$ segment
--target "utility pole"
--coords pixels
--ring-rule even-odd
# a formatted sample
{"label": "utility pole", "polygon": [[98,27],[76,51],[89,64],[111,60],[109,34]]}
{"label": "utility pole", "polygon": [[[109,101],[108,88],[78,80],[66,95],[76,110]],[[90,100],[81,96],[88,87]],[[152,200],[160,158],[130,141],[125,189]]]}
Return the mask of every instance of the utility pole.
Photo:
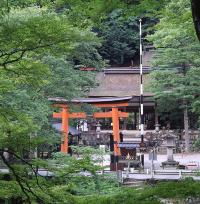
{"label": "utility pole", "polygon": [[142,62],[143,64],[143,60],[142,57],[143,59],[142,42],[142,21],[140,18],[139,22],[140,32],[140,131],[141,137],[140,152],[142,153],[141,156],[141,162],[144,169],[144,153],[143,155],[144,147],[144,113],[143,96],[143,66]]}

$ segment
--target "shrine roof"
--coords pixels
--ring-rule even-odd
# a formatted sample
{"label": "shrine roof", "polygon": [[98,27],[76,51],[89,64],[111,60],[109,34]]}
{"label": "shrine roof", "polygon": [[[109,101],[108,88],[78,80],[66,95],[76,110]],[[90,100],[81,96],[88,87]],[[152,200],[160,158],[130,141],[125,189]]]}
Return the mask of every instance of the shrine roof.
{"label": "shrine roof", "polygon": [[109,97],[93,98],[87,98],[73,99],[72,102],[83,103],[93,103],[108,102],[115,102],[128,101],[133,98],[131,97],[133,96],[128,96],[124,97]]}
{"label": "shrine roof", "polygon": [[[140,70],[139,67],[110,67],[112,68],[108,68],[104,70],[104,74],[140,74]],[[150,73],[151,69],[150,67],[146,66],[147,67],[143,67],[143,73],[145,74]]]}
{"label": "shrine roof", "polygon": [[109,97],[93,98],[80,98],[69,100],[59,97],[52,98],[48,98],[48,100],[52,102],[65,103],[71,103],[69,102],[74,103],[96,103],[117,102],[128,101],[132,99],[132,96],[127,96],[125,97]]}
{"label": "shrine roof", "polygon": [[[136,67],[112,68],[114,67],[107,69],[97,74],[96,79],[98,86],[90,90],[88,96],[92,98],[97,97],[115,97],[136,96],[140,96],[140,71],[138,67]],[[144,96],[153,96],[153,93],[146,91],[145,91],[149,78],[148,74],[151,70],[150,67],[145,67],[144,66],[143,71]]]}

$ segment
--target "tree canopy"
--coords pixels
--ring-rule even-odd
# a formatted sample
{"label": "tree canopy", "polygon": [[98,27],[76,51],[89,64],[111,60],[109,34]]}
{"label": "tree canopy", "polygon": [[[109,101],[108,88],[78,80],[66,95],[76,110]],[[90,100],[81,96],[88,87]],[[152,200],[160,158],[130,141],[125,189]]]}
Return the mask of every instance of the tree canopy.
{"label": "tree canopy", "polygon": [[[186,127],[188,116],[200,114],[199,78],[200,63],[199,58],[200,46],[195,35],[191,12],[190,0],[159,0],[75,0],[1,0],[0,5],[0,158],[9,170],[8,175],[1,175],[0,184],[0,199],[13,199],[19,203],[68,203],[79,202],[77,195],[112,194],[114,189],[118,193],[116,179],[97,174],[98,170],[102,170],[99,164],[102,158],[102,152],[92,148],[73,148],[75,157],[58,153],[53,154],[50,160],[45,161],[41,159],[34,158],[35,151],[40,149],[42,145],[53,145],[60,142],[59,136],[51,126],[51,116],[52,108],[47,97],[62,97],[68,99],[84,95],[94,83],[94,72],[81,71],[79,67],[93,67],[96,73],[107,65],[116,66],[130,66],[131,62],[138,53],[139,42],[138,19],[143,18],[144,37],[148,34],[144,41],[152,42],[156,48],[156,52],[153,67],[156,71],[151,74],[151,89],[155,94],[160,112],[165,113],[179,119],[182,115],[179,110],[183,109]],[[49,178],[40,176],[37,171],[38,168],[43,168],[54,175]],[[89,173],[88,177],[80,175],[84,172]]]}
{"label": "tree canopy", "polygon": [[[199,99],[199,95],[197,91],[199,82],[198,76],[199,74],[199,54],[200,48],[194,28],[191,10],[191,6],[190,1],[186,0],[173,1],[172,0],[164,8],[159,22],[156,26],[156,29],[154,34],[148,36],[148,40],[152,41],[156,49],[154,60],[152,65],[156,71],[151,74],[152,80],[150,85],[151,89],[155,94],[161,111],[164,112],[172,113],[174,118],[174,111],[179,112],[177,111],[183,110],[184,116],[184,125],[187,149],[189,148],[188,129],[190,124],[188,124],[188,110],[191,114],[195,109],[195,105]],[[196,122],[192,122],[193,127]],[[195,114],[200,114],[195,111]]]}

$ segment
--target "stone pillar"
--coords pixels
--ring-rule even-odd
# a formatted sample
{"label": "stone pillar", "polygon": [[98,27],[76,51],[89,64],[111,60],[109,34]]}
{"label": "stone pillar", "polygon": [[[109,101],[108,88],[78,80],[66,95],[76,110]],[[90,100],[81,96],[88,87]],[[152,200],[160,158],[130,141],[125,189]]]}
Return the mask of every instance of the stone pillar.
{"label": "stone pillar", "polygon": [[168,146],[167,151],[167,161],[170,161],[168,162],[173,161],[174,161],[173,156],[173,148],[169,148]]}

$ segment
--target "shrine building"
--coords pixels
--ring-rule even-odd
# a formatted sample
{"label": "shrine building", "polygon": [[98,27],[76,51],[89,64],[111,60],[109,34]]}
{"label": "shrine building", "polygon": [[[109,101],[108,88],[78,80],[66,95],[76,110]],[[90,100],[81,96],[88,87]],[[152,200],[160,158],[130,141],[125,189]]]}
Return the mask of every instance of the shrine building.
{"label": "shrine building", "polygon": [[[140,71],[138,66],[133,67],[113,67],[105,69],[101,72],[97,72],[96,79],[97,86],[91,89],[85,98],[80,98],[69,101],[65,99],[57,97],[58,98],[48,98],[55,106],[60,108],[61,112],[52,114],[54,118],[60,118],[62,123],[61,127],[63,134],[61,145],[61,151],[64,153],[68,153],[68,145],[69,119],[77,118],[86,122],[89,116],[84,113],[70,113],[70,104],[82,104],[86,103],[99,108],[100,109],[91,116],[96,123],[95,131],[91,131],[91,128],[87,128],[87,130],[83,132],[83,136],[85,132],[86,137],[90,136],[96,143],[103,136],[107,135],[107,141],[109,144],[110,148],[113,152],[111,159],[111,168],[116,170],[115,165],[119,161],[119,157],[127,154],[126,147],[131,150],[132,149],[135,153],[137,148],[140,148],[140,116]],[[147,91],[144,91],[143,95],[144,113],[144,123],[146,132],[155,130],[155,124],[158,123],[158,119],[155,108],[155,102],[153,98],[153,94]],[[151,70],[149,64],[152,54],[151,50],[149,50],[144,52],[143,76],[144,86],[145,90],[149,79],[149,74]],[[129,141],[125,141],[125,135],[131,135],[131,139]],[[105,140],[98,143],[98,145],[105,144]],[[86,140],[90,140],[87,137]]]}

